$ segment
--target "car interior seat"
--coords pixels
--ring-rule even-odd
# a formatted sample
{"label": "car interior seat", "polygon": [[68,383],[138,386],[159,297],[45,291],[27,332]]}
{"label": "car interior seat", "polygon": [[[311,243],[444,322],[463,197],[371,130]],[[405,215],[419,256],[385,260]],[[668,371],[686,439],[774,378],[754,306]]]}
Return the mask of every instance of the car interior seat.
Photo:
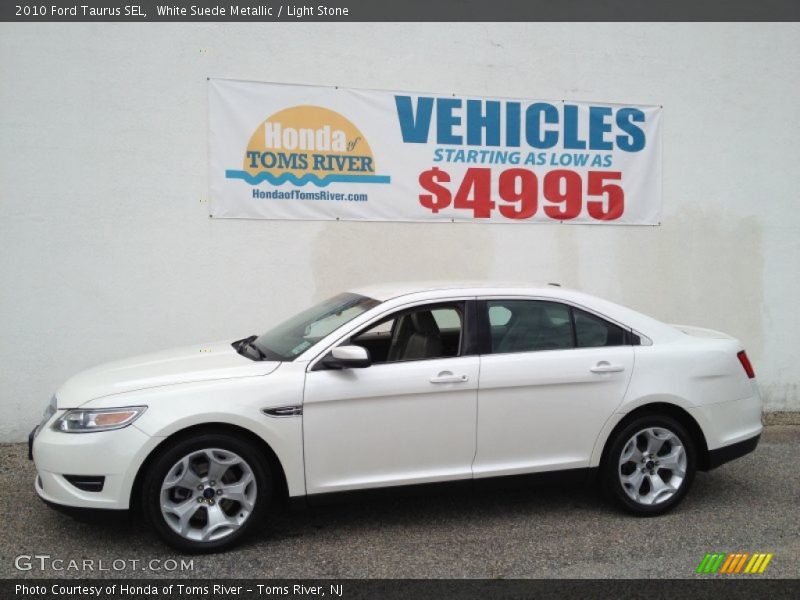
{"label": "car interior seat", "polygon": [[394,328],[391,345],[388,355],[388,361],[408,360],[437,357],[442,355],[442,341],[440,331],[435,319],[430,311],[419,311],[403,315]]}
{"label": "car interior seat", "polygon": [[542,308],[538,307],[533,309],[521,310],[518,315],[512,316],[512,321],[506,333],[493,351],[501,353],[519,352],[533,350],[537,349],[536,344],[538,336],[542,328],[542,324],[544,317],[544,312]]}

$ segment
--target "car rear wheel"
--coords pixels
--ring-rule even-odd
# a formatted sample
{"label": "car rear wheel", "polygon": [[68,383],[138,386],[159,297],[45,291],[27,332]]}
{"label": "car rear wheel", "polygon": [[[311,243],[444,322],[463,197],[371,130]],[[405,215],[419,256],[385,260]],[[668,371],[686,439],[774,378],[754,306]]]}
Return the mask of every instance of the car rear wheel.
{"label": "car rear wheel", "polygon": [[160,452],[146,473],[143,488],[145,514],[161,538],[173,547],[190,552],[207,552],[220,550],[235,544],[262,522],[271,493],[269,466],[257,448],[248,442],[225,434],[202,434],[180,440]]}
{"label": "car rear wheel", "polygon": [[645,415],[634,419],[620,430],[612,439],[602,467],[603,482],[606,494],[626,510],[639,516],[653,516],[665,513],[676,505],[684,498],[692,483],[696,469],[696,452],[692,438],[678,421],[669,416]]}

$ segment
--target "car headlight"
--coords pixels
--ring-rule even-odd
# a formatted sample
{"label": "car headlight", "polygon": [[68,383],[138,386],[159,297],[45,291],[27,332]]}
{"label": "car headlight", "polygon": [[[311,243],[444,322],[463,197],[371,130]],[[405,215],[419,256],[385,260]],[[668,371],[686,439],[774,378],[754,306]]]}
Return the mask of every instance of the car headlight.
{"label": "car headlight", "polygon": [[72,433],[79,433],[114,430],[126,427],[136,420],[146,410],[146,406],[100,409],[77,409],[69,410],[54,422],[53,429],[63,432]]}

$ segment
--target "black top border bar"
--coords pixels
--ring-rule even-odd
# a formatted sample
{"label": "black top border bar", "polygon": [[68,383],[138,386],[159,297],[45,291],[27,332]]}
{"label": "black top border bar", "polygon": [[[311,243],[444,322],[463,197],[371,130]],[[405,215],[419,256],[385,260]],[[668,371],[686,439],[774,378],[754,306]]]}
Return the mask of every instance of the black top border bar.
{"label": "black top border bar", "polygon": [[267,0],[199,0],[195,1],[109,0],[0,0],[0,22],[328,22],[678,22],[800,22],[800,0],[363,0],[298,0],[287,2]]}

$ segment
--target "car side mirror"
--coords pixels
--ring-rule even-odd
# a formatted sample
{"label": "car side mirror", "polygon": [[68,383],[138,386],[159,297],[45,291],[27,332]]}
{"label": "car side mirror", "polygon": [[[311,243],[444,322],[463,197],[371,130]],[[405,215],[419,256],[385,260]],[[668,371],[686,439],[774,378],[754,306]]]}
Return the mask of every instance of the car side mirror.
{"label": "car side mirror", "polygon": [[371,366],[371,359],[369,351],[364,347],[353,345],[344,345],[333,348],[330,354],[323,359],[323,364],[328,367],[341,369],[348,368],[365,368]]}

